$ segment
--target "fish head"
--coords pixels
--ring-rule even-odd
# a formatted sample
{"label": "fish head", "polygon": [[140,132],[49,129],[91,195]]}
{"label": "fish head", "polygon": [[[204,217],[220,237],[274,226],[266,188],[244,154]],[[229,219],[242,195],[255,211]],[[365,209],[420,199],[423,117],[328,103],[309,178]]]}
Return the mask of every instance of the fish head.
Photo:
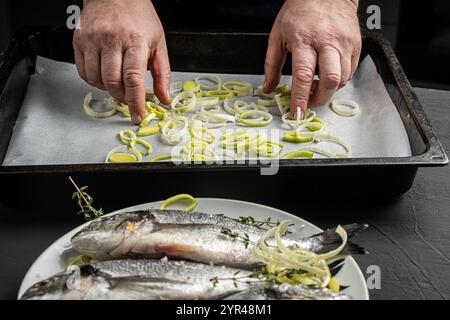
{"label": "fish head", "polygon": [[56,300],[63,291],[70,276],[70,274],[62,273],[37,283],[32,286],[22,295],[21,300],[32,300],[49,299],[53,296]]}
{"label": "fish head", "polygon": [[150,219],[150,214],[146,211],[140,211],[136,212],[123,213],[102,217],[92,221],[85,227],[73,236],[71,240],[72,245],[75,250],[82,254],[95,259],[106,259],[110,258],[110,253],[117,249],[121,245],[124,240],[133,235],[135,231],[141,227],[146,222]]}
{"label": "fish head", "polygon": [[85,265],[65,271],[33,285],[22,295],[21,300],[78,300],[83,298],[94,288],[99,288],[103,290],[110,287],[110,276],[89,265]]}

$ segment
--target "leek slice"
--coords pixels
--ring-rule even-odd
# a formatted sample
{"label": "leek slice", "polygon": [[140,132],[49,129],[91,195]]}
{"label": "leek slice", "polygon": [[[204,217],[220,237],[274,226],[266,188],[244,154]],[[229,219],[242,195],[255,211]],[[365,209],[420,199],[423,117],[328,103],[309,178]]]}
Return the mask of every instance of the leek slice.
{"label": "leek slice", "polygon": [[222,86],[223,90],[227,91],[232,92],[234,96],[242,97],[248,95],[252,92],[252,88],[253,89],[251,84],[247,82],[234,81],[230,81],[229,82],[225,82]]}
{"label": "leek slice", "polygon": [[206,107],[219,105],[220,101],[219,97],[216,97],[213,96],[209,97],[203,97],[197,98],[197,105],[201,107]]}
{"label": "leek slice", "polygon": [[313,152],[306,150],[302,149],[302,150],[295,151],[287,154],[282,157],[283,160],[291,159],[304,158],[309,159],[313,158],[314,155]]}
{"label": "leek slice", "polygon": [[188,128],[188,122],[187,117],[177,116],[168,120],[164,125],[161,130],[161,138],[163,142],[169,145],[175,145],[181,142],[182,138],[187,134]]}
{"label": "leek slice", "polygon": [[146,104],[146,108],[147,112],[152,113],[154,113],[158,119],[164,119],[165,115],[167,114],[167,110],[154,102],[148,101]]}
{"label": "leek slice", "polygon": [[137,162],[141,162],[142,160],[142,154],[135,147],[131,147],[122,145],[113,149],[107,154],[105,162],[108,163],[120,163]]}
{"label": "leek slice", "polygon": [[139,126],[142,128],[146,127],[156,116],[156,114],[155,113],[151,113],[147,115],[140,124]]}
{"label": "leek slice", "polygon": [[[270,113],[259,110],[249,110],[251,111],[246,111],[239,115],[236,115],[236,119],[242,124],[251,127],[260,127],[267,126],[271,124],[273,120],[273,116]],[[261,116],[258,118],[253,118],[256,116]]]}
{"label": "leek slice", "polygon": [[190,128],[190,134],[192,138],[193,139],[197,139],[201,141],[205,141],[206,143],[211,144],[215,141],[216,137],[215,136],[212,132],[205,128],[200,127],[194,127]]}
{"label": "leek slice", "polygon": [[[183,91],[175,96],[172,101],[171,103],[171,107],[174,112],[179,114],[188,112],[189,111],[193,108],[194,108],[197,102],[197,99],[195,95],[192,91]],[[182,102],[182,101],[186,101],[187,102]]]}
{"label": "leek slice", "polygon": [[196,208],[198,204],[196,199],[192,196],[188,194],[180,194],[169,198],[162,203],[159,209],[164,210],[169,206],[181,201],[185,201],[187,200],[190,204],[185,210],[189,212],[191,212]]}
{"label": "leek slice", "polygon": [[290,119],[290,113],[288,112],[284,114],[283,113],[282,119],[283,123],[285,123],[291,126],[292,127],[296,127],[306,123],[312,122],[313,119],[316,118],[316,114],[314,111],[308,110],[306,114],[305,119],[302,119],[301,114],[301,112],[297,112],[297,119]]}
{"label": "leek slice", "polygon": [[[360,111],[360,107],[355,101],[349,100],[335,100],[333,101],[332,101],[330,106],[333,111],[337,114],[341,116],[348,117],[352,117],[357,115]],[[347,107],[348,108],[343,108],[343,106]]]}
{"label": "leek slice", "polygon": [[[89,92],[85,97],[83,105],[85,113],[90,116],[96,118],[107,118],[112,116],[116,114],[117,110],[115,108],[110,108],[112,109],[104,112],[98,112],[93,109],[90,104],[91,104],[93,98],[92,97],[92,92]],[[111,107],[110,104],[106,98],[105,100],[106,104],[110,107]]]}
{"label": "leek slice", "polygon": [[234,96],[233,92],[225,90],[213,90],[209,91],[206,91],[204,94],[205,97],[217,97],[221,100],[223,100],[227,98],[231,98]]}
{"label": "leek slice", "polygon": [[118,135],[121,142],[125,144],[131,144],[135,142],[136,140],[136,134],[130,130],[121,130]]}
{"label": "leek slice", "polygon": [[[204,91],[211,91],[220,90],[221,88],[222,81],[220,77],[216,75],[203,75],[205,76],[200,76],[195,78],[195,82],[199,84],[201,90]],[[215,83],[214,84],[210,86],[204,85],[199,81],[205,81],[205,80],[209,82]]]}
{"label": "leek slice", "polygon": [[160,131],[161,127],[158,125],[154,125],[156,126],[149,126],[142,128],[139,129],[137,133],[137,136],[143,137],[152,135],[156,134]]}
{"label": "leek slice", "polygon": [[185,91],[190,91],[194,93],[200,91],[200,86],[194,81],[188,80],[190,81],[185,81],[182,86],[182,90]]}
{"label": "leek slice", "polygon": [[167,160],[169,160],[175,158],[170,154],[163,154],[165,155],[160,155],[156,156],[149,160],[151,161],[148,162],[157,162]]}

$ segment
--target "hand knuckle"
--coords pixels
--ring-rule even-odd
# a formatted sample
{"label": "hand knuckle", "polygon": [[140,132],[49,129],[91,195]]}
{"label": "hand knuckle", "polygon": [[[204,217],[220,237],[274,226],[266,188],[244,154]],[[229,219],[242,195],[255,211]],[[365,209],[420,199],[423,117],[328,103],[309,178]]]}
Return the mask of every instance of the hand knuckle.
{"label": "hand knuckle", "polygon": [[122,83],[121,80],[116,77],[107,75],[107,76],[104,77],[104,83],[106,87],[110,87],[115,88],[120,87]]}
{"label": "hand knuckle", "polygon": [[336,73],[327,73],[324,77],[323,82],[324,80],[324,86],[328,89],[333,89],[338,87],[341,82],[341,76]]}
{"label": "hand knuckle", "polygon": [[296,78],[294,79],[301,83],[310,83],[313,81],[314,75],[314,71],[311,67],[307,66],[302,66],[296,68],[293,73],[293,77]]}
{"label": "hand knuckle", "polygon": [[128,39],[130,46],[142,46],[142,45],[144,39],[144,35],[139,31],[131,31],[128,36]]}
{"label": "hand knuckle", "polygon": [[144,78],[141,72],[136,70],[131,69],[124,71],[124,81],[127,87],[135,88],[141,86],[144,80]]}

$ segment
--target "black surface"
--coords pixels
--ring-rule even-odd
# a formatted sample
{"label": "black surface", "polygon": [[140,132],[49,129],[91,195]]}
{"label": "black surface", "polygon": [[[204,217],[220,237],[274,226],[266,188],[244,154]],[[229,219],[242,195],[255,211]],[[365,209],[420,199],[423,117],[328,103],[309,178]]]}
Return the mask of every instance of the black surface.
{"label": "black surface", "polygon": [[[371,299],[450,299],[450,293],[450,199],[450,167],[420,169],[413,188],[405,195],[394,200],[375,198],[357,203],[357,199],[352,198],[352,189],[348,190],[348,198],[339,202],[324,201],[310,202],[306,201],[296,202],[301,196],[288,201],[279,202],[277,195],[281,189],[293,186],[281,186],[267,185],[258,202],[282,209],[300,216],[323,228],[350,222],[361,222],[368,223],[372,226],[359,236],[357,241],[371,252],[368,256],[355,257],[364,274],[370,264],[381,267],[381,290],[370,290]],[[27,203],[23,209],[4,206],[0,206],[0,299],[15,299],[21,281],[27,270],[44,249],[65,233],[83,222],[82,217],[75,215],[76,210],[61,210],[57,207],[44,211],[36,210],[33,203]],[[450,152],[450,133],[448,129],[450,118],[450,92],[421,89],[416,90],[447,152]],[[145,199],[122,199],[130,205],[141,202],[159,200],[149,192]],[[239,200],[249,200],[255,196],[247,190],[243,190]],[[151,181],[142,181],[128,187],[133,188],[145,188]],[[299,187],[298,195],[308,192]],[[120,208],[108,206],[108,210]],[[66,201],[70,203],[70,193]],[[98,199],[99,204],[107,205]],[[171,193],[171,189],[163,192]],[[51,202],[51,196],[46,201]],[[386,184],[392,183],[387,179]]]}

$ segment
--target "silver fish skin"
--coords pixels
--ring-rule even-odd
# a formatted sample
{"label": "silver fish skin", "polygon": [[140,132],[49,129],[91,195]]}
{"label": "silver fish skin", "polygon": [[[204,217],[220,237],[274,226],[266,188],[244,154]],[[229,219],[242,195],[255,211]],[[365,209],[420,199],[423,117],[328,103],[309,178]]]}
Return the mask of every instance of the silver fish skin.
{"label": "silver fish skin", "polygon": [[326,288],[320,289],[311,288],[306,286],[299,285],[279,284],[266,284],[264,285],[257,285],[235,294],[226,297],[225,300],[351,300],[351,297],[342,293],[336,293]]}
{"label": "silver fish skin", "polygon": [[[335,300],[350,299],[347,295],[333,293],[327,289],[313,289],[308,287],[283,284],[262,284],[258,279],[249,277],[251,272],[222,266],[214,266],[191,262],[166,260],[165,258],[160,260],[151,259],[139,260],[121,260],[100,262],[80,267],[80,274],[76,279],[71,272],[64,272],[36,284],[29,288],[21,298],[25,300],[163,300],[174,299],[178,300],[197,299],[208,300],[212,299],[253,300],[268,299]],[[216,282],[212,281],[215,277],[220,279]],[[68,286],[70,280],[73,286]]]}
{"label": "silver fish skin", "polygon": [[[34,285],[23,295],[22,299],[33,300],[135,300],[198,299],[206,300],[222,298],[249,288],[252,281],[257,279],[246,278],[246,281],[237,282],[233,281],[233,277],[245,277],[249,276],[250,272],[223,266],[214,266],[184,261],[175,261],[164,259],[126,260],[105,261],[79,267],[81,271],[78,278],[72,280],[77,286],[70,286],[68,281],[73,277],[72,273],[64,272]],[[212,280],[216,277],[222,279],[214,284]]]}
{"label": "silver fish skin", "polygon": [[[223,216],[196,212],[192,213],[178,210],[165,210],[152,209],[148,210],[124,213],[96,219],[72,237],[72,247],[81,254],[88,256],[97,260],[104,260],[130,258],[155,258],[164,256],[195,261],[205,263],[221,264],[233,267],[251,269],[259,264],[252,254],[253,245],[264,235],[266,231],[256,227],[243,224]],[[318,253],[326,252],[337,248],[341,243],[339,236],[332,231],[328,231],[309,238],[300,238],[286,237],[286,243]],[[241,237],[248,236],[249,243],[245,243],[242,239],[234,239],[222,233],[225,227]],[[365,226],[357,225],[352,227],[357,231],[362,230]],[[357,251],[362,249],[356,246]]]}

